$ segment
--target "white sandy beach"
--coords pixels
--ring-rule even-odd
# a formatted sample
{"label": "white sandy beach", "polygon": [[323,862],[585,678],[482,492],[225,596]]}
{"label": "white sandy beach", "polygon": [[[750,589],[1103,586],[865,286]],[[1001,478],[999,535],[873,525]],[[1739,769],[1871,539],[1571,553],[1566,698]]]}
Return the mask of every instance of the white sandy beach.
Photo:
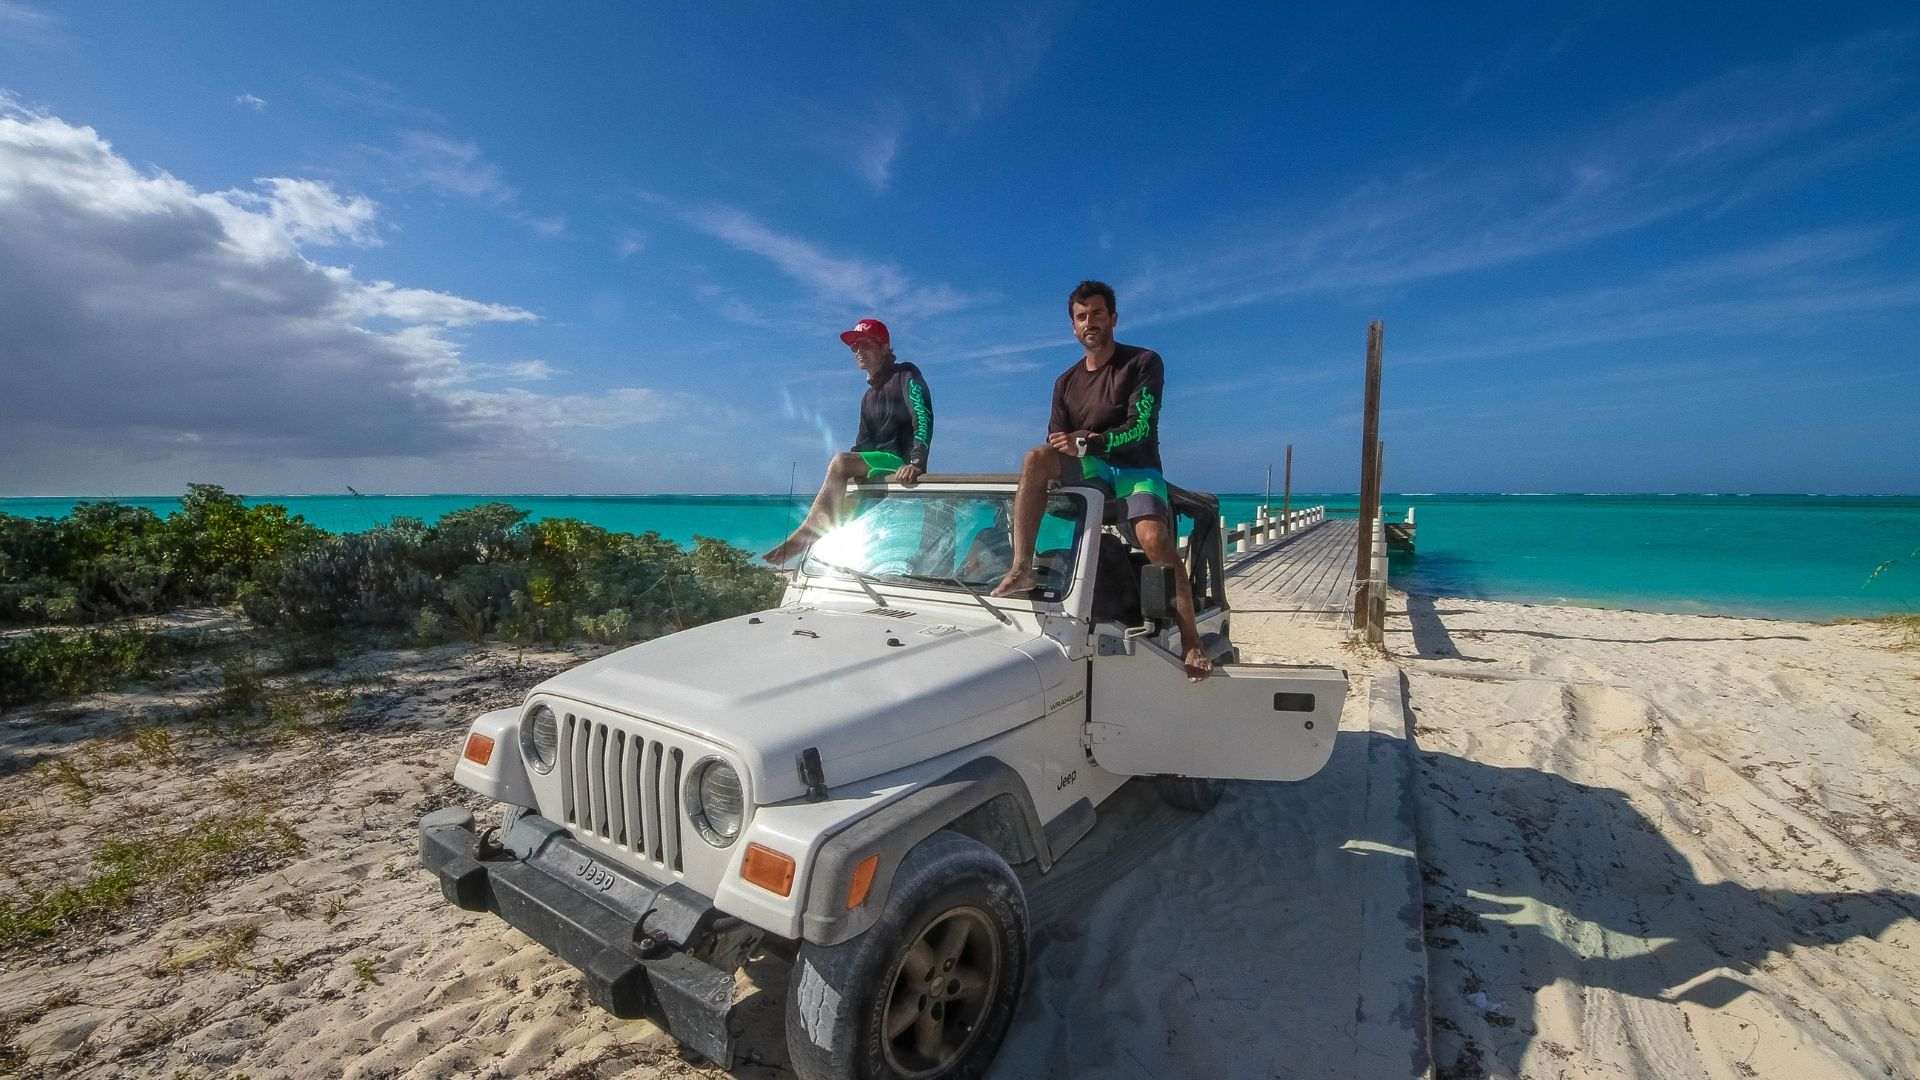
{"label": "white sandy beach", "polygon": [[[1205,817],[1173,812],[1132,788],[1115,798],[1084,845],[1029,893],[1036,943],[1026,999],[995,1076],[1390,1076],[1406,1065],[1370,1057],[1352,986],[1367,860],[1397,857],[1350,843],[1365,767],[1367,685],[1403,669],[1417,733],[1417,791],[1435,1056],[1440,1077],[1900,1077],[1920,1075],[1920,733],[1920,653],[1895,651],[1883,629],[1413,598],[1410,617],[1397,597],[1385,658],[1343,648],[1335,630],[1245,612],[1235,622],[1249,658],[1332,661],[1355,676],[1340,744],[1326,772],[1302,785],[1242,785]],[[135,760],[124,726],[171,701],[124,693],[0,718],[6,888],[82,877],[104,839],[257,811],[295,831],[301,846],[241,867],[194,902],[134,905],[104,938],[74,935],[0,957],[0,1070],[32,1077],[411,1076],[657,1077],[714,1074],[645,1022],[619,1022],[586,1005],[571,969],[496,919],[453,909],[415,864],[415,818],[462,795],[447,779],[464,722],[581,655],[494,647],[363,658],[329,677],[362,678],[334,729],[246,745],[178,727],[173,761]],[[744,976],[743,1077],[787,1076],[780,1024],[785,964],[768,957]],[[87,784],[85,801],[35,765],[71,761]]]}
{"label": "white sandy beach", "polygon": [[1920,1076],[1920,654],[1887,650],[1891,635],[1878,628],[1413,599],[1411,631],[1389,643],[1423,655],[1406,663],[1418,735],[1436,1057],[1452,1076],[1897,1077]]}

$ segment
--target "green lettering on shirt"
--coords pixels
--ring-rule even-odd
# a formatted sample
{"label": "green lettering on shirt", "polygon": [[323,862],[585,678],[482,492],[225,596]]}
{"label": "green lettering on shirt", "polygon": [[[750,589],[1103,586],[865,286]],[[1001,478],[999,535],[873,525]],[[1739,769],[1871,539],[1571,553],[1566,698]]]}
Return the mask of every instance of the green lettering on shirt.
{"label": "green lettering on shirt", "polygon": [[1150,432],[1152,415],[1156,399],[1151,392],[1143,390],[1140,396],[1137,414],[1135,422],[1127,428],[1108,433],[1106,444],[1109,451],[1144,439]]}

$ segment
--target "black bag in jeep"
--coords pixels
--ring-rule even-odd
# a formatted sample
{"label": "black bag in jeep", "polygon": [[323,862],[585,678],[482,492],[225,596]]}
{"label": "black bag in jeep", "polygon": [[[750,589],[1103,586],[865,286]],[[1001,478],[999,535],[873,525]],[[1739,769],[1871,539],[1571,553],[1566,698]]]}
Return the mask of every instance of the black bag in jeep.
{"label": "black bag in jeep", "polygon": [[1139,589],[1139,571],[1147,562],[1144,554],[1133,551],[1125,541],[1109,533],[1101,533],[1091,613],[1095,622],[1110,621],[1132,626],[1142,623]]}

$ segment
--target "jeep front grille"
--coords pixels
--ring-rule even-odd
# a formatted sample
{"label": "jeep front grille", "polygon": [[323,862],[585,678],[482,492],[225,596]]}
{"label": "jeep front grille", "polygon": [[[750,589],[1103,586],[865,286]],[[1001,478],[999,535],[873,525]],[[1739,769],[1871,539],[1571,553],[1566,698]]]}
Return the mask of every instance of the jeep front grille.
{"label": "jeep front grille", "polygon": [[590,835],[677,874],[682,872],[681,783],[684,768],[689,764],[685,751],[612,724],[569,713],[564,716],[560,736],[560,767],[565,823],[581,834]]}

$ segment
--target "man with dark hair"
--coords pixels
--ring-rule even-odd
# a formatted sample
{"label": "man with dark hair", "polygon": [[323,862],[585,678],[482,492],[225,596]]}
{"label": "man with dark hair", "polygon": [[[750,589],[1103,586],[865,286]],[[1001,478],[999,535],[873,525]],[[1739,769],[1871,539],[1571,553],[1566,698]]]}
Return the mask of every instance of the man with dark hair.
{"label": "man with dark hair", "polygon": [[[1069,294],[1068,311],[1085,354],[1055,380],[1047,445],[1033,447],[1024,457],[1014,508],[1013,564],[993,595],[1010,596],[1035,588],[1034,547],[1050,481],[1084,478],[1104,482],[1121,505],[1141,548],[1154,563],[1179,567],[1176,533],[1158,448],[1164,377],[1162,358],[1151,350],[1114,341],[1118,305],[1111,287],[1099,281],[1083,281]],[[1191,680],[1209,675],[1213,666],[1200,647],[1188,575],[1177,571],[1176,614],[1184,648],[1183,667]]]}
{"label": "man with dark hair", "polygon": [[869,382],[861,402],[859,424],[852,450],[833,456],[826,477],[806,518],[787,539],[764,554],[764,560],[776,566],[786,563],[843,517],[848,482],[875,476],[910,485],[926,472],[933,426],[931,393],[917,365],[896,359],[886,326],[879,319],[865,318],[840,335]]}

